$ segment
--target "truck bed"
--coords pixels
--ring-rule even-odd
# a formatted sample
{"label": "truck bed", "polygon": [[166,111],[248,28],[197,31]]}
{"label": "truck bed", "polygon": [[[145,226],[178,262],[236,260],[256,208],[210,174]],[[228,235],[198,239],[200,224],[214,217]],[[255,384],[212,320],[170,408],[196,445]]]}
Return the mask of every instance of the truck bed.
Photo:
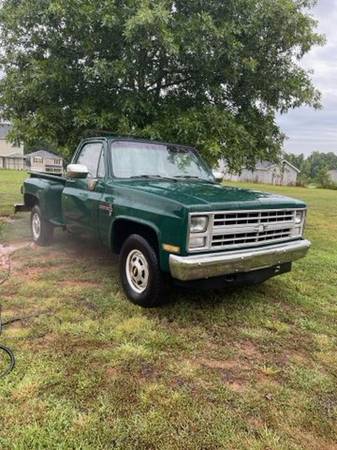
{"label": "truck bed", "polygon": [[46,173],[33,171],[28,171],[29,175],[30,173],[31,178],[39,178],[56,181],[61,183],[65,185],[66,179],[64,176],[57,175],[54,175]]}
{"label": "truck bed", "polygon": [[66,183],[66,177],[46,173],[30,171],[29,173],[30,177],[24,181],[22,193],[24,198],[24,205],[15,205],[15,211],[25,211],[30,210],[37,203],[43,211],[45,220],[56,226],[63,226],[64,224],[62,209],[62,193]]}

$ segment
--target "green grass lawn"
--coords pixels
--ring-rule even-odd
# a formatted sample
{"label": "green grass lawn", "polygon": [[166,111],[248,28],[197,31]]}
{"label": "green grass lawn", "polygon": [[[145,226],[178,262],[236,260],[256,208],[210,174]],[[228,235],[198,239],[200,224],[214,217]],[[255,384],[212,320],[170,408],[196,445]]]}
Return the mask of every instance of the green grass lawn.
{"label": "green grass lawn", "polygon": [[24,171],[19,171],[0,169],[0,216],[8,216],[13,214],[13,207],[14,203],[18,203],[21,199],[20,188],[24,179],[27,178],[27,173]]}
{"label": "green grass lawn", "polygon": [[[126,300],[118,281],[117,261],[106,251],[89,242],[85,244],[62,232],[58,233],[52,246],[47,248],[28,247],[17,251],[12,259],[12,278],[0,287],[4,319],[25,316],[29,318],[5,328],[1,342],[12,347],[17,357],[17,367],[11,375],[0,381],[0,449],[7,449],[247,449],[337,449],[337,192],[317,189],[287,188],[251,185],[252,189],[263,189],[304,199],[310,206],[306,236],[314,243],[309,256],[295,264],[291,273],[270,280],[262,285],[218,292],[186,292],[174,289],[169,293],[169,302],[161,308],[145,310],[131,304]],[[2,238],[12,245],[29,241],[28,216],[22,213],[15,222],[7,224]],[[14,183],[5,183],[7,196],[1,203],[9,206],[21,180],[21,174]],[[5,192],[1,178],[0,191]]]}

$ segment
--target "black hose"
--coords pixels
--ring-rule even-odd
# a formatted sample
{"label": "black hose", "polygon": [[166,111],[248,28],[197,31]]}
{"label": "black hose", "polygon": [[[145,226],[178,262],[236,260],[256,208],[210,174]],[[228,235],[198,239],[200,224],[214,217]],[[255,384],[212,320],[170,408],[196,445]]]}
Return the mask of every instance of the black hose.
{"label": "black hose", "polygon": [[[15,366],[15,357],[11,349],[0,344],[0,351],[5,353],[8,356],[9,360],[9,364],[7,368],[2,372],[0,372],[0,378],[2,378],[9,374],[14,368]],[[0,355],[0,359],[2,358]],[[1,352],[0,354],[1,356]]]}
{"label": "black hose", "polygon": [[[9,358],[9,364],[7,368],[2,372],[0,372],[0,378],[2,378],[9,374],[14,368],[15,366],[15,357],[11,349],[7,347],[0,344],[0,359],[2,358],[1,353],[5,353],[7,358]],[[10,260],[9,258],[8,265],[8,272],[7,277],[3,280],[1,280],[0,284],[2,284],[9,279],[11,273],[11,269]],[[0,335],[1,337],[3,327],[2,316],[2,306],[0,303]]]}

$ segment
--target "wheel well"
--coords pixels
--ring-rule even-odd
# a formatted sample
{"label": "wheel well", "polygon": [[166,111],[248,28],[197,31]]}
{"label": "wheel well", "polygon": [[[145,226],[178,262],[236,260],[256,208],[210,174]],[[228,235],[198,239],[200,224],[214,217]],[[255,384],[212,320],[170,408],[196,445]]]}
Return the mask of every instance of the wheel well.
{"label": "wheel well", "polygon": [[113,225],[112,238],[112,248],[115,253],[119,254],[122,247],[127,238],[132,234],[136,234],[140,235],[149,242],[149,243],[154,249],[158,254],[159,248],[158,238],[155,231],[149,226],[138,223],[131,220],[123,219],[117,219]]}
{"label": "wheel well", "polygon": [[31,194],[24,194],[24,202],[25,206],[27,206],[32,209],[34,206],[39,204],[38,198],[35,196]]}

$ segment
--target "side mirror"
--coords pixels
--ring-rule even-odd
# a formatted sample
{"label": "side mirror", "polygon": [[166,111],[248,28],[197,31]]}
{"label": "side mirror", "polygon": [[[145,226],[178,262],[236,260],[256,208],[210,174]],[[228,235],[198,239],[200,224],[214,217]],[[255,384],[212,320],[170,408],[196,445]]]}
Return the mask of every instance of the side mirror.
{"label": "side mirror", "polygon": [[222,182],[224,177],[222,173],[218,171],[214,171],[212,172],[216,182]]}
{"label": "side mirror", "polygon": [[66,170],[67,177],[72,178],[85,178],[87,177],[89,172],[87,167],[85,165],[79,164],[69,164],[67,167],[67,172]]}

